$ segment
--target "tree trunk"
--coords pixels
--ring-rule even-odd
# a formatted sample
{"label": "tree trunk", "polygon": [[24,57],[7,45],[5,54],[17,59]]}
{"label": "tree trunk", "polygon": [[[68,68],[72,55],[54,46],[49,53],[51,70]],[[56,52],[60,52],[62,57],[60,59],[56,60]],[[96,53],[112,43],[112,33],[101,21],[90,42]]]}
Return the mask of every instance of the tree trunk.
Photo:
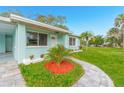
{"label": "tree trunk", "polygon": [[116,43],[114,43],[114,48],[116,48]]}
{"label": "tree trunk", "polygon": [[86,44],[86,52],[89,44],[89,41],[87,39]]}

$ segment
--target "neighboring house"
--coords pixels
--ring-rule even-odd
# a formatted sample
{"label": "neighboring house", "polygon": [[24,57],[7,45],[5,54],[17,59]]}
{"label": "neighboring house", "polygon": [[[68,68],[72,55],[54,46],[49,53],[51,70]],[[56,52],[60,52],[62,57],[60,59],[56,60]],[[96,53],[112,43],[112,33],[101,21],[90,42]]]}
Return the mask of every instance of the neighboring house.
{"label": "neighboring house", "polygon": [[[5,55],[6,53],[10,53],[13,55],[13,59],[14,59],[19,63],[28,63],[37,61],[42,59],[42,55],[46,53],[49,48],[53,47],[57,44],[61,44],[65,46],[65,47],[71,49],[76,50],[78,49],[80,45],[80,41],[78,36],[72,34],[68,31],[61,28],[60,28],[43,23],[26,18],[16,15],[12,14],[11,13],[9,17],[4,17],[0,16],[0,55],[4,54]],[[32,57],[32,61],[31,59]]]}

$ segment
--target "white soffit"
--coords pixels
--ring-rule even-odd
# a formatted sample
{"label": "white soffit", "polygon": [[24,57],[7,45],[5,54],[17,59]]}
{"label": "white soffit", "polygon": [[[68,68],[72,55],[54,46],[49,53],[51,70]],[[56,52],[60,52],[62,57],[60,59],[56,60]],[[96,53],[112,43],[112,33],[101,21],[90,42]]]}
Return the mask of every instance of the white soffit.
{"label": "white soffit", "polygon": [[0,16],[0,21],[9,22],[11,22],[10,18]]}
{"label": "white soffit", "polygon": [[35,25],[47,28],[54,30],[59,32],[70,33],[69,31],[58,27],[53,26],[43,23],[33,20],[19,16],[18,15],[10,14],[10,19],[17,21],[23,22]]}

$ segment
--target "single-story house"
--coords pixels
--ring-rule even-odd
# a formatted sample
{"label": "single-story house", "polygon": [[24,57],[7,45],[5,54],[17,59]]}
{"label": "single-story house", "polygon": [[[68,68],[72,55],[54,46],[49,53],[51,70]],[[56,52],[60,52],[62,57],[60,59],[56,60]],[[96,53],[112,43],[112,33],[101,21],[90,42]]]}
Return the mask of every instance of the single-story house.
{"label": "single-story house", "polygon": [[0,57],[2,54],[4,55],[8,53],[10,53],[13,55],[13,59],[17,61],[19,63],[29,63],[34,61],[34,62],[42,59],[42,55],[46,53],[49,48],[53,47],[57,44],[61,44],[65,46],[66,48],[75,50],[79,49],[80,43],[79,36],[72,34],[67,30],[57,27],[43,23],[33,20],[17,15],[13,14],[11,14],[7,17],[4,17],[0,16]]}

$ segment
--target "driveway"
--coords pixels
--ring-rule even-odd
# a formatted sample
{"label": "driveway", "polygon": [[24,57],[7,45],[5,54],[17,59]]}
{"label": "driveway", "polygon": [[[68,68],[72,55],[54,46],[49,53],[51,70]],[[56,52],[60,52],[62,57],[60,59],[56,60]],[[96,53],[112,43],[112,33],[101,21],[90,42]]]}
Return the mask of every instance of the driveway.
{"label": "driveway", "polygon": [[25,85],[24,79],[23,78],[18,67],[18,64],[17,63],[13,58],[12,54],[0,54],[0,87],[24,87]]}

